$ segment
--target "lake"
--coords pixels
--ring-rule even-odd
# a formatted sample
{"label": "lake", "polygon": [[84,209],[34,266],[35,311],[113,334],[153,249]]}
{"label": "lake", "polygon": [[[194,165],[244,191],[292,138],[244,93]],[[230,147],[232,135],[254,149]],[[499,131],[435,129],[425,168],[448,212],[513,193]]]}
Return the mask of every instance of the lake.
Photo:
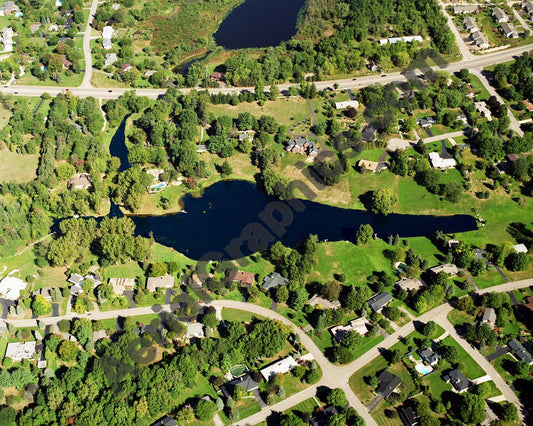
{"label": "lake", "polygon": [[120,158],[120,163],[119,172],[126,170],[131,167],[128,158],[128,150],[125,143],[125,130],[126,122],[129,116],[130,115],[126,115],[120,125],[117,129],[111,140],[110,145],[110,155],[116,157]]}
{"label": "lake", "polygon": [[[391,235],[399,234],[403,238],[434,234],[438,230],[448,233],[455,233],[477,230],[476,218],[468,215],[440,216],[391,214],[385,217],[374,215],[366,211],[339,208],[305,200],[295,202],[281,202],[265,195],[252,183],[244,181],[220,181],[207,188],[201,197],[197,198],[187,195],[183,200],[186,213],[178,213],[161,216],[132,216],[138,234],[147,236],[152,232],[156,241],[172,248],[195,260],[233,259],[252,254],[274,242],[280,240],[286,245],[294,247],[300,239],[310,234],[316,234],[321,241],[354,240],[356,230],[361,224],[370,223],[379,237],[386,240]],[[273,214],[265,216],[261,214],[266,208],[278,206],[282,213],[276,210]]]}
{"label": "lake", "polygon": [[279,45],[283,41],[289,40],[296,32],[296,22],[299,10],[304,6],[304,0],[246,0],[241,4],[233,9],[220,25],[214,36],[215,41],[218,45],[228,49],[259,48]]}

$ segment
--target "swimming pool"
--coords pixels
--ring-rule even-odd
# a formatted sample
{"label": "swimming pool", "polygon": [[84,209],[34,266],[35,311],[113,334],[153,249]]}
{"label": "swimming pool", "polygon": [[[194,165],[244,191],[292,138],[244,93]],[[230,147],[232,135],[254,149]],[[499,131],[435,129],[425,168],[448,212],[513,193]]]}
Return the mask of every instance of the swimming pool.
{"label": "swimming pool", "polygon": [[151,187],[152,192],[153,191],[157,191],[166,187],[166,183],[164,182],[159,182]]}
{"label": "swimming pool", "polygon": [[432,372],[433,370],[433,368],[424,364],[420,363],[417,363],[415,367],[416,370],[423,375],[426,375]]}

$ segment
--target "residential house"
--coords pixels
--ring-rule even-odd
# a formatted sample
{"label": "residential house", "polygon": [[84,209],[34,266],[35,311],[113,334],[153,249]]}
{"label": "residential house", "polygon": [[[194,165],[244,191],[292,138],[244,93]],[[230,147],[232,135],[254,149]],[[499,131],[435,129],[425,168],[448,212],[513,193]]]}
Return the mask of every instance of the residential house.
{"label": "residential house", "polygon": [[0,16],[6,16],[10,15],[21,16],[20,13],[19,7],[12,1],[7,1],[4,5],[0,6]]}
{"label": "residential house", "polygon": [[447,374],[442,377],[444,381],[451,384],[456,392],[461,393],[467,390],[470,386],[470,380],[458,369],[454,369]]}
{"label": "residential house", "polygon": [[401,379],[397,376],[385,370],[383,370],[377,377],[380,383],[376,391],[379,394],[385,399],[389,397],[398,387],[401,383]]}
{"label": "residential house", "polygon": [[223,394],[226,398],[232,398],[233,396],[234,389],[238,386],[242,387],[246,392],[251,392],[257,389],[259,384],[253,379],[250,373],[247,373],[242,376],[236,378],[221,386],[221,390]]}
{"label": "residential house", "polygon": [[363,336],[368,333],[367,323],[366,319],[361,317],[351,321],[348,325],[343,326],[341,325],[333,327],[329,330],[334,337],[340,343],[343,341],[346,335],[350,331],[355,331],[359,334]]}
{"label": "residential house", "polygon": [[432,366],[436,365],[439,361],[440,358],[439,355],[430,348],[426,348],[418,351],[419,354],[422,359]]}
{"label": "residential house", "polygon": [[178,424],[175,419],[167,415],[156,422],[151,426],[178,426]]}
{"label": "residential house", "polygon": [[463,21],[463,26],[465,30],[471,33],[478,32],[479,32],[479,29],[476,22],[474,18],[470,17],[466,17]]}
{"label": "residential house", "polygon": [[125,291],[133,291],[135,284],[135,278],[109,278],[109,284],[111,284],[113,288],[113,293],[118,296],[123,296]]}
{"label": "residential house", "polygon": [[529,15],[533,15],[533,1],[529,1],[525,3],[524,8]]}
{"label": "residential house", "polygon": [[51,301],[52,299],[52,292],[53,288],[51,287],[45,287],[33,292],[32,293],[33,298],[34,297],[39,295],[44,297],[46,299],[44,300]]}
{"label": "residential house", "polygon": [[24,359],[32,359],[36,351],[36,341],[28,341],[26,342],[20,342],[8,343],[7,346],[4,358],[9,358],[16,362],[17,361],[21,361]]}
{"label": "residential house", "polygon": [[188,322],[187,324],[186,322],[187,329],[186,336],[188,339],[195,338],[205,338],[204,327],[202,323],[192,322]]}
{"label": "residential house", "polygon": [[447,241],[447,246],[452,249],[453,249],[457,248],[460,244],[460,241],[456,239],[451,239]]}
{"label": "residential house", "polygon": [[197,148],[196,152],[199,153],[204,153],[208,151],[206,145],[202,144],[198,145],[197,144]]}
{"label": "residential house", "polygon": [[498,24],[499,23],[507,23],[509,22],[509,18],[505,12],[499,7],[494,7],[492,10],[492,16]]}
{"label": "residential house", "polygon": [[276,362],[260,370],[261,375],[263,376],[265,380],[269,380],[278,374],[284,374],[290,371],[294,368],[298,366],[298,364],[291,355],[287,357]]}
{"label": "residential house", "polygon": [[470,37],[474,44],[476,46],[480,49],[485,49],[489,47],[490,47],[488,41],[485,36],[480,32],[482,31],[476,31],[472,33],[471,33]]}
{"label": "residential house", "polygon": [[154,292],[157,288],[166,288],[168,289],[173,287],[174,285],[174,276],[170,275],[163,275],[165,276],[155,277],[148,277],[146,287],[150,292]]}
{"label": "residential house", "polygon": [[107,334],[106,330],[96,330],[98,331],[93,331],[92,339],[93,343],[95,343],[99,341],[99,340],[106,339],[109,337]]}
{"label": "residential house", "polygon": [[385,292],[381,292],[373,296],[368,300],[368,304],[371,309],[375,312],[380,312],[382,308],[386,306],[392,299],[392,297],[389,293]]}
{"label": "residential house", "polygon": [[0,281],[0,296],[5,299],[12,300],[17,300],[20,296],[20,292],[26,288],[27,284],[22,280],[18,278],[11,276],[7,276]]}
{"label": "residential house", "polygon": [[315,294],[305,303],[313,307],[315,307],[319,306],[323,309],[337,309],[341,306],[340,301],[336,300],[332,302],[319,296]]}
{"label": "residential house", "polygon": [[118,3],[113,3],[112,5],[112,9],[115,10],[115,11],[120,9],[121,7],[122,6]]}
{"label": "residential house", "polygon": [[428,128],[436,124],[436,122],[435,117],[425,117],[417,120],[417,124],[421,126],[423,128]]}
{"label": "residential house", "polygon": [[63,69],[70,69],[71,65],[72,67],[72,62],[67,59],[66,56],[67,55],[61,55],[62,65],[63,65]]}
{"label": "residential house", "polygon": [[313,426],[321,426],[327,424],[329,418],[338,414],[340,414],[339,413],[336,407],[332,405],[331,405],[318,412],[318,414],[314,417],[310,419],[310,425]]}
{"label": "residential house", "polygon": [[110,26],[104,26],[102,30],[102,45],[105,50],[109,50],[112,49],[112,42],[113,34],[114,32],[112,27]]}
{"label": "residential house", "polygon": [[492,117],[491,112],[488,108],[485,102],[485,101],[474,102],[477,111],[484,117],[487,118],[488,121],[492,121]]}
{"label": "residential house", "polygon": [[485,308],[482,318],[481,323],[484,324],[489,324],[492,329],[495,325],[497,319],[497,315],[496,312],[494,308]]}
{"label": "residential house", "polygon": [[411,43],[412,42],[422,42],[423,38],[419,35],[415,36],[412,36],[394,37],[378,40],[381,46],[388,44],[395,44],[399,42]]}
{"label": "residential house", "polygon": [[76,174],[68,181],[67,185],[71,190],[82,189],[86,190],[92,187],[92,179],[89,173],[79,173],[77,174]]}
{"label": "residential house", "polygon": [[367,66],[368,69],[373,72],[377,72],[379,69],[379,67],[377,63],[373,61],[372,61],[368,63]]}
{"label": "residential house", "polygon": [[376,140],[376,135],[377,129],[370,125],[367,125],[363,130],[361,136],[363,141],[368,142],[372,142]]}
{"label": "residential house", "polygon": [[253,142],[253,139],[255,135],[255,131],[253,130],[246,130],[244,131],[239,131],[238,134],[238,138],[239,142],[244,140],[248,140],[249,142]]}
{"label": "residential house", "polygon": [[360,160],[357,164],[360,170],[363,171],[369,171],[373,173],[378,173],[383,170],[388,168],[387,163],[385,162],[377,162],[365,160]]}
{"label": "residential house", "polygon": [[3,46],[5,52],[9,52],[13,51],[13,40],[14,32],[12,28],[10,27],[6,27],[2,29],[1,42]]}
{"label": "residential house", "polygon": [[439,265],[434,267],[429,270],[435,274],[442,272],[443,272],[451,276],[455,276],[458,274],[459,270],[456,265],[452,264],[442,264],[444,265]]}
{"label": "residential house", "polygon": [[104,66],[105,67],[112,65],[118,60],[117,55],[114,53],[110,53],[105,55]]}
{"label": "residential house", "polygon": [[453,11],[455,15],[462,14],[474,14],[479,12],[479,6],[477,5],[455,5]]}
{"label": "residential house", "polygon": [[[465,127],[468,123],[468,120],[465,114],[462,113],[458,115],[457,120],[458,121],[462,122]],[[474,94],[475,96],[475,91]]]}
{"label": "residential house", "polygon": [[469,83],[466,85],[467,89],[467,94],[466,96],[472,99],[475,97],[475,91],[472,87],[470,83]]}
{"label": "residential house", "polygon": [[210,76],[210,79],[213,81],[224,81],[225,79],[225,73],[216,71],[217,72],[213,72]]}
{"label": "residential house", "polygon": [[528,253],[528,250],[524,243],[520,243],[513,246],[513,249],[518,253]]}
{"label": "residential house", "polygon": [[75,285],[77,285],[81,286],[84,280],[84,277],[76,273],[71,273],[67,281]]}
{"label": "residential house", "polygon": [[353,108],[358,108],[359,106],[359,102],[356,100],[346,100],[348,101],[337,102],[335,103],[335,107],[338,111],[338,109]]}
{"label": "residential house", "polygon": [[508,346],[513,350],[515,356],[518,360],[523,361],[530,365],[533,364],[533,358],[531,355],[518,340],[514,339],[513,339],[508,342]]}
{"label": "residential house", "polygon": [[412,291],[416,291],[420,289],[420,288],[424,286],[424,282],[417,278],[403,278],[398,281],[394,284],[401,290]]}
{"label": "residential house", "polygon": [[130,64],[123,64],[121,68],[118,73],[121,77],[127,72],[128,72],[133,69],[133,66]]}
{"label": "residential house", "polygon": [[264,290],[269,290],[277,287],[281,285],[287,285],[289,282],[289,280],[278,273],[274,272],[269,276],[265,277],[262,286]]}
{"label": "residential house", "polygon": [[245,286],[249,286],[254,284],[255,280],[255,274],[251,272],[235,271],[232,270],[227,272],[227,277],[229,281],[238,282],[243,285]]}
{"label": "residential house", "polygon": [[533,110],[533,103],[526,99],[527,100],[523,100],[522,102],[526,108],[526,109],[528,112],[532,112]]}
{"label": "residential house", "polygon": [[519,36],[517,29],[515,27],[512,23],[505,23],[501,25],[500,29],[503,35],[507,38],[518,38]]}
{"label": "residential house", "polygon": [[406,426],[416,426],[420,425],[419,417],[417,413],[411,406],[407,406],[399,411],[399,415],[403,425]]}
{"label": "residential house", "polygon": [[452,158],[443,158],[436,152],[432,152],[430,153],[429,154],[429,159],[432,166],[434,168],[442,170],[450,169],[455,167],[456,165],[456,160]]}
{"label": "residential house", "polygon": [[318,150],[315,142],[300,136],[292,139],[288,142],[286,147],[286,151],[301,154],[305,154],[310,157],[316,157],[318,154]]}
{"label": "residential house", "polygon": [[187,284],[193,287],[199,288],[203,286],[207,281],[208,280],[214,277],[214,275],[210,273],[206,274],[192,274],[187,280]]}
{"label": "residential house", "polygon": [[486,250],[478,248],[475,248],[471,251],[473,251],[475,258],[476,259],[483,260],[485,259],[487,254]]}

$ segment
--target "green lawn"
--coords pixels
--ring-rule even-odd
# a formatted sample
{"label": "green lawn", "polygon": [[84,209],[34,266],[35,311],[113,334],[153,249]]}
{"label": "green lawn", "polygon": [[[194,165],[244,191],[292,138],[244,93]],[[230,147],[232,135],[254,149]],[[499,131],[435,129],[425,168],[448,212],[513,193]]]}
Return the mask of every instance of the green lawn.
{"label": "green lawn", "polygon": [[514,366],[516,361],[510,354],[506,354],[491,362],[502,378],[507,382],[505,383],[511,384],[516,378],[514,370]]}
{"label": "green lawn", "polygon": [[313,414],[317,408],[321,407],[320,406],[317,402],[318,400],[314,397],[313,397],[293,406],[289,409],[285,411],[284,410],[284,414],[288,414],[292,412],[296,412],[307,413]]}
{"label": "green lawn", "polygon": [[472,380],[481,377],[485,375],[484,371],[474,360],[462,347],[457,341],[450,336],[448,336],[442,340],[443,343],[449,345],[456,347],[459,354],[459,368],[463,374]]}
{"label": "green lawn", "polygon": [[505,282],[502,276],[495,270],[487,270],[481,275],[473,278],[479,288],[483,289],[486,288],[502,284],[506,283]]}
{"label": "green lawn", "polygon": [[454,309],[449,312],[448,317],[447,317],[449,321],[454,327],[456,326],[460,326],[466,323],[473,323],[475,319],[475,318],[468,314],[462,311],[456,310],[458,309]]}
{"label": "green lawn", "polygon": [[265,317],[259,315],[253,314],[249,312],[231,308],[223,308],[221,313],[222,319],[228,321],[232,321],[251,322],[253,318],[264,319]]}
{"label": "green lawn", "polygon": [[[236,403],[236,407],[239,411],[240,419],[244,419],[260,411],[261,409],[255,398],[250,397],[244,398]],[[222,422],[226,425],[233,424],[222,410],[218,413]]]}
{"label": "green lawn", "polygon": [[0,167],[0,182],[11,182],[22,183],[32,181],[36,176],[36,169],[37,169],[39,154],[18,154],[5,149],[0,150],[0,163],[3,167]]}

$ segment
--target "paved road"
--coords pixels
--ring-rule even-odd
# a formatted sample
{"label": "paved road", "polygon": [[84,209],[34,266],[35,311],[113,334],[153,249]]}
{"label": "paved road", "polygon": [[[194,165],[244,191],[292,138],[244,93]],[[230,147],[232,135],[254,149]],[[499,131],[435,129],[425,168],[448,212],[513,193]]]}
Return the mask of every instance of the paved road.
{"label": "paved road", "polygon": [[454,23],[451,17],[446,10],[446,6],[450,4],[439,2],[443,15],[447,18],[448,22],[448,26],[451,30],[456,40],[456,44],[458,45],[459,49],[464,60],[472,60],[474,57],[474,55],[466,44],[463,38]]}
{"label": "paved road", "polygon": [[83,51],[85,62],[85,73],[80,88],[91,89],[91,79],[93,70],[92,63],[92,57],[90,45],[92,27],[91,25],[95,15],[98,4],[98,0],[92,0],[88,20],[85,27],[85,32],[83,38]]}

